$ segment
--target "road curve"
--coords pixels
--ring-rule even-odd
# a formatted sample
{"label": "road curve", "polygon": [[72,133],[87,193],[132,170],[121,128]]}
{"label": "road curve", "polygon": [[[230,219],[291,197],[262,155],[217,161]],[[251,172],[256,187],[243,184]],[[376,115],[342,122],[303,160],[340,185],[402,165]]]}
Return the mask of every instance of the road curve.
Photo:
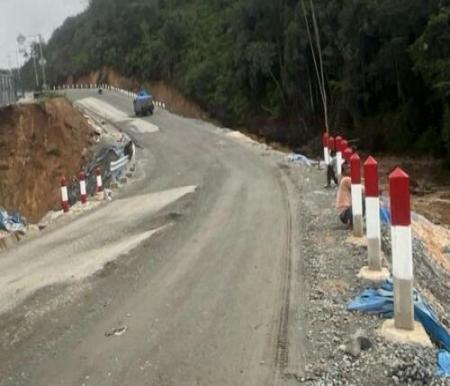
{"label": "road curve", "polygon": [[[271,385],[284,382],[282,375],[287,359],[287,326],[292,234],[290,196],[283,173],[272,158],[261,156],[261,148],[243,143],[225,131],[204,122],[182,118],[157,108],[155,115],[146,119],[160,129],[150,133],[135,131],[126,119],[115,124],[131,134],[138,143],[140,178],[120,192],[118,200],[153,200],[152,195],[178,188],[196,186],[195,191],[158,210],[137,214],[124,211],[120,213],[124,235],[131,229],[135,232],[162,229],[106,266],[101,272],[78,282],[62,282],[39,291],[6,315],[1,315],[0,330],[0,385]],[[131,100],[123,95],[106,92],[100,97],[93,92],[79,90],[68,94],[74,101],[85,97],[98,98],[131,116]],[[96,222],[83,217],[83,226],[95,233],[103,224],[98,211],[86,216],[95,216]],[[118,237],[109,218],[102,241]],[[107,331],[126,326],[124,334],[108,336]],[[100,246],[91,241],[88,247],[94,250]],[[79,220],[70,225],[76,228]],[[115,206],[120,211],[120,201]]]}

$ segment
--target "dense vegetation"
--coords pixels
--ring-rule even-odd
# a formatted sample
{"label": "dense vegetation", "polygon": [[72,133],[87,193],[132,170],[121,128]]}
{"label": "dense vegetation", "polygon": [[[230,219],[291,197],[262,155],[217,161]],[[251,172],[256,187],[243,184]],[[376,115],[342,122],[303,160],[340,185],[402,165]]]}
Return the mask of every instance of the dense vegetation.
{"label": "dense vegetation", "polygon": [[[318,40],[314,30],[313,6],[320,38],[330,131],[343,130],[351,137],[360,138],[367,148],[374,151],[405,151],[427,153],[450,159],[450,0],[304,0],[304,4],[298,0],[92,0],[88,9],[78,16],[67,20],[53,35],[46,48],[54,83],[70,75],[79,75],[107,66],[135,79],[163,80],[176,86],[189,98],[199,104],[213,116],[230,125],[258,128],[264,135],[295,145],[301,144],[305,137],[317,137],[324,126],[324,111],[319,84],[311,49],[311,41],[319,62]],[[313,37],[309,40],[307,30],[308,25]]]}

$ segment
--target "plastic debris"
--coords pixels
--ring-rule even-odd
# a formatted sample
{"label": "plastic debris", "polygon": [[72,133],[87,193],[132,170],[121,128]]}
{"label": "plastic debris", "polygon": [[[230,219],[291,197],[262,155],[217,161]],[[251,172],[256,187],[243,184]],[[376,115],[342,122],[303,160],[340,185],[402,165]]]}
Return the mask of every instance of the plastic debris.
{"label": "plastic debris", "polygon": [[105,336],[107,337],[114,336],[120,336],[124,334],[127,330],[127,326],[122,326],[124,327],[115,328],[111,330],[105,332]]}
{"label": "plastic debris", "polygon": [[6,209],[0,208],[0,228],[9,232],[26,232],[26,221],[20,214],[16,212],[9,215]]}
{"label": "plastic debris", "polygon": [[312,161],[304,155],[296,153],[292,153],[287,156],[287,160],[290,162],[293,162],[311,167],[312,165]]}
{"label": "plastic debris", "polygon": [[[435,313],[425,300],[421,296],[414,288],[413,294],[415,319],[422,324],[430,338],[440,347],[444,349],[439,356],[439,370],[442,376],[450,376],[450,335],[446,329],[439,321]],[[350,302],[347,308],[350,311],[357,311],[372,314],[378,314],[386,318],[392,317],[394,308],[394,292],[392,279],[387,279],[378,289],[370,288],[366,289],[359,295]]]}

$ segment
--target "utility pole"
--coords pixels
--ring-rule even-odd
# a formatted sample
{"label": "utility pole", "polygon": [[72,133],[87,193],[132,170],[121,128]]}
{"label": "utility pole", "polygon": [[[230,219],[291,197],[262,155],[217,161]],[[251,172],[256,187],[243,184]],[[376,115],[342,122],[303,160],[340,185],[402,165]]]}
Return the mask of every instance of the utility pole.
{"label": "utility pole", "polygon": [[43,83],[42,88],[45,89],[47,88],[46,76],[45,67],[47,62],[43,55],[42,42],[42,37],[39,33],[38,37],[40,54],[40,58],[39,63],[41,66],[42,71],[42,75]]}

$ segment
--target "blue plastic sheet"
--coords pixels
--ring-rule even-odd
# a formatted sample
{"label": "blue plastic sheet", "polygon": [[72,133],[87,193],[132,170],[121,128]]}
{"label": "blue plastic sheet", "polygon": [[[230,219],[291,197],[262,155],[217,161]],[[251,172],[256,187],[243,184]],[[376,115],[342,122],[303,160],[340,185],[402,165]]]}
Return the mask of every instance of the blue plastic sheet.
{"label": "blue plastic sheet", "polygon": [[[450,335],[443,325],[439,321],[435,313],[415,289],[413,293],[415,319],[421,322],[431,340],[443,349],[438,357],[439,369],[438,371],[441,376],[450,376]],[[392,279],[388,279],[377,289],[369,288],[365,290],[358,296],[350,302],[347,308],[350,311],[357,311],[372,314],[378,314],[386,318],[392,317],[394,308],[394,296]],[[447,353],[447,355],[441,354],[442,353]]]}
{"label": "blue plastic sheet", "polygon": [[440,350],[438,356],[438,370],[437,375],[443,377],[450,377],[450,352],[444,350]]}
{"label": "blue plastic sheet", "polygon": [[12,213],[10,216],[4,208],[0,208],[0,228],[9,232],[24,232],[26,229],[26,223],[22,216],[18,213]]}
{"label": "blue plastic sheet", "polygon": [[301,154],[296,153],[292,153],[287,156],[288,161],[297,163],[302,164],[308,166],[312,166],[312,163],[310,159],[309,159],[305,156]]}
{"label": "blue plastic sheet", "polygon": [[387,207],[381,206],[380,207],[380,217],[381,221],[385,224],[390,224],[391,220],[390,213]]}
{"label": "blue plastic sheet", "polygon": [[152,95],[145,90],[141,90],[137,95],[135,98],[135,100],[144,100],[151,99],[152,97]]}

